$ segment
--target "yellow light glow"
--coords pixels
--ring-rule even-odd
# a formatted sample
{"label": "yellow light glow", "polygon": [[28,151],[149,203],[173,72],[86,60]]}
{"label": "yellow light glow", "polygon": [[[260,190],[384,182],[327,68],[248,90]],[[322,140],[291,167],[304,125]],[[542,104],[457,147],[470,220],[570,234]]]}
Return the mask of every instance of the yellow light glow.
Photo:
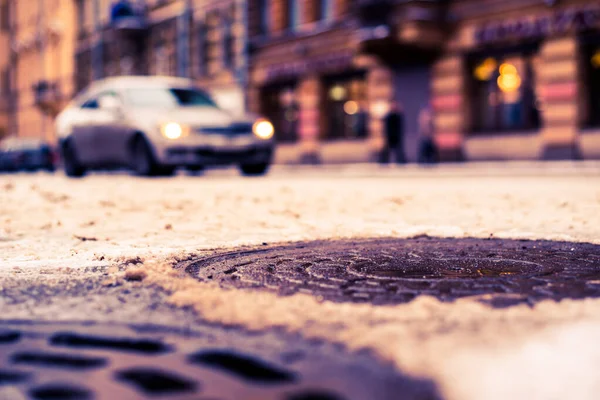
{"label": "yellow light glow", "polygon": [[357,113],[359,109],[357,102],[353,101],[347,101],[344,105],[344,109],[345,113],[349,115],[353,115]]}
{"label": "yellow light glow", "polygon": [[600,68],[600,50],[597,50],[594,54],[591,59],[592,66],[595,68]]}
{"label": "yellow light glow", "polygon": [[161,128],[161,132],[163,136],[169,139],[174,140],[178,139],[184,136],[185,131],[183,127],[179,124],[174,122],[164,124]]}
{"label": "yellow light glow", "polygon": [[266,140],[272,138],[274,134],[274,128],[272,124],[268,120],[264,119],[260,119],[254,123],[253,128],[253,133],[258,137]]}
{"label": "yellow light glow", "polygon": [[514,92],[520,88],[521,84],[521,78],[516,74],[503,74],[498,77],[497,82],[498,86],[503,92],[508,93]]}
{"label": "yellow light glow", "polygon": [[499,68],[500,75],[497,80],[498,87],[505,93],[512,93],[516,91],[520,88],[521,84],[521,79],[515,66],[509,63],[503,63]]}
{"label": "yellow light glow", "polygon": [[346,89],[343,87],[338,85],[331,88],[330,93],[329,93],[331,98],[336,101],[340,101],[344,99],[346,96]]}
{"label": "yellow light glow", "polygon": [[511,64],[507,63],[504,63],[499,67],[499,71],[501,75],[517,75],[517,70],[515,66]]}
{"label": "yellow light glow", "polygon": [[474,73],[475,78],[482,81],[486,81],[489,80],[496,69],[497,65],[497,61],[493,58],[487,58],[480,64],[475,68]]}

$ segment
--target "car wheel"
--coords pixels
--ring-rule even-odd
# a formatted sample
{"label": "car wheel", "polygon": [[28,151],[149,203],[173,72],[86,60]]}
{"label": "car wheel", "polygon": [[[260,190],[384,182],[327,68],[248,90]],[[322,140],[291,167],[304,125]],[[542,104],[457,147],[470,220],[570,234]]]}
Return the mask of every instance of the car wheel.
{"label": "car wheel", "polygon": [[157,175],[167,177],[172,176],[174,175],[176,171],[176,167],[170,166],[162,166],[157,169]]}
{"label": "car wheel", "polygon": [[186,168],[187,172],[194,175],[199,174],[204,171],[204,166],[200,165],[193,165],[191,166],[187,166]]}
{"label": "car wheel", "polygon": [[158,169],[150,148],[146,140],[140,137],[136,139],[132,147],[132,168],[135,174],[139,176],[152,176],[157,175]]}
{"label": "car wheel", "polygon": [[66,142],[63,146],[63,161],[65,174],[69,177],[82,177],[85,173],[85,168],[81,164],[77,156],[76,151],[72,144],[70,142]]}
{"label": "car wheel", "polygon": [[270,165],[267,163],[261,163],[259,164],[242,164],[240,167],[242,174],[248,176],[257,176],[264,175],[267,171],[268,170]]}

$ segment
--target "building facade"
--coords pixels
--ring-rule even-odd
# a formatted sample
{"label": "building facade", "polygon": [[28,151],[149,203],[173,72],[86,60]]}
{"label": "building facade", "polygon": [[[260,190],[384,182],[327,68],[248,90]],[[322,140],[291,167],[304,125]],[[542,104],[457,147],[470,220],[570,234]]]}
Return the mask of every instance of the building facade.
{"label": "building facade", "polygon": [[245,1],[233,0],[170,0],[122,1],[80,0],[77,5],[78,15],[78,35],[75,58],[77,67],[76,82],[77,89],[81,90],[93,80],[116,75],[158,75],[187,77],[208,88],[219,103],[233,110],[241,110],[244,106],[244,85],[246,65],[245,26]]}
{"label": "building facade", "polygon": [[73,25],[68,22],[74,20],[75,9],[71,0],[0,0],[0,131],[5,136],[11,135],[52,141],[54,138],[53,119],[60,110],[70,99],[74,92],[73,77],[74,68],[73,55],[75,34]]}
{"label": "building facade", "polygon": [[0,139],[8,135],[9,127],[9,100],[11,93],[11,88],[10,84],[11,80],[9,75],[10,71],[10,48],[9,43],[10,23],[9,12],[10,12],[8,0],[2,0],[0,3]]}
{"label": "building facade", "polygon": [[600,5],[583,0],[456,0],[452,1],[332,0],[249,0],[249,28],[251,52],[249,103],[255,111],[268,115],[275,123],[279,140],[298,160],[349,161],[375,160],[383,144],[383,116],[390,102],[395,101],[402,106],[405,116],[405,151],[409,161],[415,161],[418,155],[419,115],[423,109],[433,109],[434,135],[442,160],[515,159],[568,159],[600,157],[598,124],[600,56],[598,37],[600,33]]}
{"label": "building facade", "polygon": [[600,4],[583,0],[528,1],[462,0],[451,3],[451,12],[459,22],[446,44],[444,54],[434,65],[432,88],[434,93],[433,102],[436,112],[436,128],[439,144],[445,147],[460,149],[466,159],[571,159],[600,157],[600,102]]}

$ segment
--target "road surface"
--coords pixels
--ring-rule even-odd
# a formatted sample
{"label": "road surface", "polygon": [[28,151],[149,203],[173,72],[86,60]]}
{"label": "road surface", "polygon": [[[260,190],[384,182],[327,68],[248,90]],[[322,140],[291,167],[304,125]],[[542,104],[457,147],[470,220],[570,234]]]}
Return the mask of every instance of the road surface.
{"label": "road surface", "polygon": [[[293,365],[306,382],[332,389],[341,398],[395,398],[400,389],[408,398],[485,399],[525,398],[532,399],[564,398],[593,399],[600,389],[600,298],[600,250],[600,163],[523,163],[519,164],[474,164],[426,168],[365,166],[275,169],[268,177],[247,179],[225,170],[199,175],[145,180],[122,174],[96,175],[72,181],[59,174],[9,175],[0,177],[0,307],[8,339],[27,331],[22,324],[36,322],[31,329],[51,338],[64,325],[93,320],[99,329],[87,335],[106,334],[107,326],[159,326],[170,330],[174,342],[183,343],[182,332],[211,332],[224,345],[284,366],[287,353],[301,352],[303,362]],[[20,339],[4,345],[5,364],[13,362],[15,348],[30,343]],[[381,393],[355,391],[357,370],[365,389],[384,388]],[[325,365],[336,381],[323,383],[316,378]],[[86,329],[78,324],[71,331]]]}

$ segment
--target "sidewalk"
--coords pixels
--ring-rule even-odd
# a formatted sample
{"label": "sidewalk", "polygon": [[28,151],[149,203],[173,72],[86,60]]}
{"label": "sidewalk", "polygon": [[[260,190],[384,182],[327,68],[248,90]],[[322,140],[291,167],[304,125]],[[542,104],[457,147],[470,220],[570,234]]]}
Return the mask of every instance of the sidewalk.
{"label": "sidewalk", "polygon": [[487,162],[441,163],[433,165],[405,164],[399,165],[394,164],[360,163],[334,164],[306,165],[280,164],[274,165],[270,173],[275,176],[291,174],[299,174],[306,176],[334,174],[338,176],[359,177],[434,177],[503,176],[514,176],[519,177],[530,176],[600,176],[600,160],[590,160],[586,161],[521,161]]}
{"label": "sidewalk", "polygon": [[327,171],[355,173],[399,174],[404,175],[419,174],[426,171],[429,175],[433,170],[437,174],[462,176],[469,175],[485,176],[487,175],[500,176],[513,173],[518,170],[519,174],[534,175],[600,175],[600,160],[571,160],[553,161],[531,160],[489,161],[467,161],[459,163],[441,163],[433,165],[421,165],[414,163],[399,165],[392,164],[386,165],[381,165],[372,161],[370,152],[366,143],[360,142],[341,142],[324,144],[320,150],[321,163],[316,165],[300,163],[300,145],[281,144],[277,146],[273,171],[302,171],[303,173],[317,170],[321,173]]}

